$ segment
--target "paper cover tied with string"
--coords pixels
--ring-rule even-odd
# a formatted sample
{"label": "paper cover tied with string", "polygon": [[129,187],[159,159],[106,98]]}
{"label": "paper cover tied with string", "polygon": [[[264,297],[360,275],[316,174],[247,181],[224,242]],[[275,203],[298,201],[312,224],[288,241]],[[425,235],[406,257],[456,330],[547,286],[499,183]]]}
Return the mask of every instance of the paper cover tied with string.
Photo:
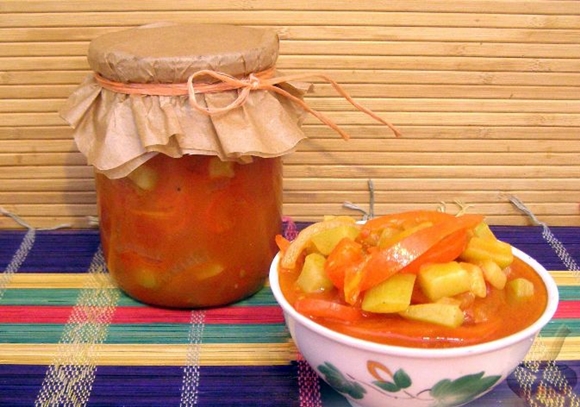
{"label": "paper cover tied with string", "polygon": [[252,156],[265,158],[278,157],[292,152],[304,137],[300,127],[305,112],[309,112],[347,139],[346,134],[331,120],[308,106],[301,97],[311,88],[303,80],[317,78],[331,84],[337,92],[357,108],[396,131],[390,124],[356,102],[333,80],[322,74],[280,75],[275,68],[278,52],[279,40],[275,31],[236,26],[159,23],[103,35],[92,41],[89,48],[88,61],[93,72],[69,98],[59,114],[74,128],[74,136],[78,147],[97,171],[112,179],[124,177],[159,152],[176,159],[184,155],[214,155],[225,161],[250,162]]}
{"label": "paper cover tied with string", "polygon": [[[87,59],[93,72],[70,97],[60,114],[73,127],[76,144],[95,169],[111,178],[123,177],[159,152],[174,158],[189,154],[220,156],[221,160],[250,161],[252,157],[277,157],[291,152],[305,136],[299,127],[304,110],[287,97],[266,89],[258,89],[252,82],[276,78],[275,64],[278,54],[278,37],[275,31],[223,25],[182,25],[162,23],[106,34],[91,41]],[[285,82],[281,86],[290,96],[300,99],[304,91]]]}

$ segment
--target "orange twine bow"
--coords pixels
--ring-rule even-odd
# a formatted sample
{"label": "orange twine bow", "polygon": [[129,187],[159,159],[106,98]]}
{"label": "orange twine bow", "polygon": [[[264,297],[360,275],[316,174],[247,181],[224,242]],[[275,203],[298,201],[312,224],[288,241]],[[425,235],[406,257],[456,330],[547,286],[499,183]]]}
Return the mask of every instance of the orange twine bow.
{"label": "orange twine bow", "polygon": [[[388,126],[396,136],[401,136],[400,132],[391,124],[357,102],[336,82],[324,74],[309,73],[274,77],[274,68],[251,74],[246,78],[237,78],[227,74],[211,70],[201,70],[191,75],[186,83],[164,84],[122,83],[109,80],[96,73],[94,75],[96,80],[102,87],[118,93],[165,96],[173,96],[188,95],[191,107],[206,115],[212,115],[227,112],[243,105],[253,90],[263,90],[275,92],[297,104],[341,135],[347,141],[350,137],[334,121],[311,107],[300,98],[276,85],[293,81],[301,81],[314,78],[319,78],[331,84],[336,91],[357,109],[365,113],[374,119]],[[236,99],[228,105],[220,108],[210,108],[202,106],[197,102],[195,95],[205,93],[213,93],[241,89]],[[214,83],[195,83],[195,78],[209,76],[219,81]]]}

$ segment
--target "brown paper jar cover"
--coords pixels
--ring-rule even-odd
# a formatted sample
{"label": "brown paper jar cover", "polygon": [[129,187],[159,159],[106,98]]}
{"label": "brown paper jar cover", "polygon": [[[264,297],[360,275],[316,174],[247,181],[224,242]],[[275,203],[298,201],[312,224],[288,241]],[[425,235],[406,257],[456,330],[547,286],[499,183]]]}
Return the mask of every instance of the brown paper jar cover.
{"label": "brown paper jar cover", "polygon": [[[304,111],[285,98],[266,90],[252,90],[243,106],[224,113],[206,115],[192,108],[186,96],[129,95],[104,89],[91,73],[69,97],[59,114],[74,128],[73,135],[78,148],[97,171],[112,179],[123,177],[160,152],[175,159],[184,155],[214,155],[225,161],[248,162],[252,156],[270,158],[291,153],[305,137],[300,127]],[[246,77],[251,74],[274,68],[278,55],[279,40],[275,31],[224,25],[159,23],[101,35],[89,44],[88,61],[92,70],[106,79],[123,83],[164,84],[185,83],[191,75],[201,70],[212,70],[238,77]],[[216,108],[226,106],[238,97],[239,90],[229,90],[224,92],[196,94],[196,99],[203,107]],[[301,97],[309,87],[285,85],[285,89]]]}

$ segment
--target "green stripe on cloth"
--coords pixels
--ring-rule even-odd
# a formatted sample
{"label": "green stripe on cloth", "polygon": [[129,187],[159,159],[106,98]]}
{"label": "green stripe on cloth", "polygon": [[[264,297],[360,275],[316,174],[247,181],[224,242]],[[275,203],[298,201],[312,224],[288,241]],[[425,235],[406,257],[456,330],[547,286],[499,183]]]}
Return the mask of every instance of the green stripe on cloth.
{"label": "green stripe on cloth", "polygon": [[276,301],[269,286],[265,286],[258,292],[252,296],[246,299],[231,305],[232,306],[252,306],[273,305],[277,305]]}
{"label": "green stripe on cloth", "polygon": [[549,321],[547,325],[541,330],[540,334],[544,337],[554,337],[562,335],[559,330],[563,327],[567,327],[570,332],[570,336],[580,336],[580,320],[576,319],[560,319]]}
{"label": "green stripe on cloth", "polygon": [[55,305],[74,306],[76,303],[81,289],[12,289],[6,291],[1,303],[3,305]]}
{"label": "green stripe on cloth", "polygon": [[[189,324],[111,324],[109,328],[108,335],[104,343],[111,344],[188,344]],[[230,324],[205,324],[203,334],[203,344],[267,343],[283,343],[289,340],[288,332],[283,324],[246,324],[242,325]],[[58,343],[65,325],[61,324],[3,324],[0,333],[0,343]],[[580,320],[572,319],[562,319],[549,322],[541,333],[545,337],[555,337],[558,333],[558,329],[565,325],[570,329],[572,336],[580,335]]]}
{"label": "green stripe on cloth", "polygon": [[573,300],[580,300],[580,290],[578,286],[559,286],[558,288],[560,296],[560,301]]}
{"label": "green stripe on cloth", "polygon": [[53,344],[58,343],[65,328],[65,324],[2,324],[0,332],[0,343],[15,343],[19,344],[30,343],[46,343]]}

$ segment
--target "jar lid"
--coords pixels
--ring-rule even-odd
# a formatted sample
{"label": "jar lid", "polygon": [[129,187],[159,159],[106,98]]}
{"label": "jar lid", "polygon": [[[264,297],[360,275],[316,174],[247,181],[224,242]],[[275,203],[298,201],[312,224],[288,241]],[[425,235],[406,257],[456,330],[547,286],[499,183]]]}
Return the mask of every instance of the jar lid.
{"label": "jar lid", "polygon": [[[305,136],[300,128],[305,112],[302,106],[271,90],[252,88],[248,77],[246,88],[178,96],[152,93],[135,94],[104,85],[102,78],[118,85],[161,86],[183,85],[198,73],[207,70],[236,77],[267,71],[276,78],[275,64],[278,54],[278,37],[275,31],[223,25],[203,25],[160,23],[103,35],[93,40],[89,47],[88,60],[93,71],[68,99],[60,111],[61,117],[73,127],[73,135],[78,148],[87,158],[88,163],[109,178],[122,178],[158,153],[176,158],[186,155],[215,155],[226,161],[248,162],[254,157],[278,157],[292,152]],[[280,85],[291,99],[300,101],[311,85],[284,82]],[[210,110],[219,114],[206,114],[202,108]],[[243,103],[236,103],[243,95]],[[224,110],[223,106],[235,106]]]}
{"label": "jar lid", "polygon": [[244,76],[274,67],[278,56],[279,39],[275,31],[238,26],[203,24],[187,24],[157,23],[103,35],[91,41],[88,52],[88,61],[91,69],[109,80],[127,83],[177,83],[186,82],[191,75],[202,70],[215,70],[237,77]]}

